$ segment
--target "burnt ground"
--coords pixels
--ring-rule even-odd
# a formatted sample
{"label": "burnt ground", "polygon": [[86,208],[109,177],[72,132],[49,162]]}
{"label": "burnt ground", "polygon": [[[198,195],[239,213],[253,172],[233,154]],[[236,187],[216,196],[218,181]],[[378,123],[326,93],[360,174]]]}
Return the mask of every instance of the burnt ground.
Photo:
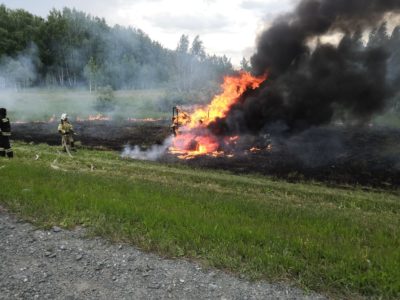
{"label": "burnt ground", "polygon": [[[241,138],[241,143],[236,150],[232,151],[233,157],[211,157],[207,156],[199,157],[189,160],[181,160],[170,154],[164,155],[160,160],[165,162],[182,163],[192,166],[227,170],[237,173],[258,173],[292,181],[313,180],[336,184],[352,184],[388,188],[396,188],[400,186],[400,130],[396,129],[373,127],[351,127],[335,126],[337,127],[316,128],[294,135],[271,134],[268,140],[272,146],[271,150],[262,150],[254,153],[247,150],[253,146],[265,147],[266,141],[264,137],[253,139]],[[106,121],[98,121],[92,122],[74,122],[75,131],[80,135],[75,138],[85,147],[120,150],[127,144],[146,147],[155,144],[161,144],[169,134],[169,123],[165,121],[144,123],[136,122],[114,123]],[[60,144],[60,138],[56,131],[57,123],[27,123],[25,124],[13,124],[13,138],[17,140],[54,145]]]}
{"label": "burnt ground", "polygon": [[[306,180],[313,180],[335,185],[340,184],[358,185],[394,189],[400,187],[400,130],[384,128],[319,128],[310,130],[299,135],[274,138],[272,135],[272,149],[253,153],[249,151],[236,152],[234,158],[224,157],[198,157],[184,162],[190,165],[227,170],[237,173],[255,173],[272,176],[277,178],[295,182]],[[179,161],[171,156],[169,160]]]}
{"label": "burnt ground", "polygon": [[[83,121],[72,123],[75,131],[78,135],[73,138],[77,141],[80,141],[84,147],[104,149],[122,150],[126,144],[136,145],[145,145],[160,144],[164,141],[165,137],[169,135],[169,123],[164,121],[144,122],[121,122],[121,123],[106,121]],[[13,139],[27,142],[42,143],[46,143],[50,145],[61,145],[61,138],[57,131],[58,122],[32,122],[30,123],[22,123],[12,124],[12,129]]]}

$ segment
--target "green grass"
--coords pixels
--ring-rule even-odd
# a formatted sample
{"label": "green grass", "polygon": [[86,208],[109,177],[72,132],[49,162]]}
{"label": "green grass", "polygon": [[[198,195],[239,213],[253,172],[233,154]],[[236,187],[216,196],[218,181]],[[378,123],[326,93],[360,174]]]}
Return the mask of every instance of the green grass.
{"label": "green grass", "polygon": [[[5,107],[8,109],[10,118],[14,121],[16,120],[25,121],[44,121],[48,120],[54,115],[58,118],[62,112],[67,112],[74,120],[76,117],[85,118],[89,115],[93,115],[98,113],[95,108],[96,98],[97,94],[94,91],[91,95],[89,91],[81,90],[55,89],[29,89],[16,92],[1,92],[0,97],[4,102]],[[116,104],[115,109],[111,114],[115,120],[131,118],[170,118],[171,110],[163,108],[163,101],[166,91],[161,89],[157,90],[141,90],[119,91],[114,92]]]}
{"label": "green grass", "polygon": [[375,118],[373,121],[373,123],[378,125],[381,126],[385,126],[395,128],[400,128],[400,113],[398,112],[388,112],[384,114]]}
{"label": "green grass", "polygon": [[[69,228],[79,224],[88,226],[92,234],[102,236],[112,240],[132,243],[144,249],[172,257],[185,257],[197,260],[204,264],[244,274],[251,278],[263,278],[268,280],[293,282],[298,286],[337,297],[347,297],[400,298],[400,194],[396,191],[364,190],[360,188],[334,188],[315,183],[301,183],[293,184],[259,176],[237,176],[225,172],[209,171],[156,163],[120,159],[118,153],[87,150],[80,150],[73,160],[57,153],[57,148],[44,145],[35,146],[18,143],[15,147],[16,160],[0,160],[0,202],[14,212],[40,226],[48,227],[56,224]],[[34,159],[36,153],[40,155],[39,161]]]}

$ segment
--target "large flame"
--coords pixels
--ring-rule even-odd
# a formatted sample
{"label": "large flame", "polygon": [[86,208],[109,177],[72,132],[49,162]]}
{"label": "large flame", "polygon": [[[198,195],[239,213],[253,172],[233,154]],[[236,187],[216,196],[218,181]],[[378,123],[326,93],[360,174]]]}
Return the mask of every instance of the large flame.
{"label": "large flame", "polygon": [[[222,86],[222,93],[214,97],[209,105],[197,109],[192,113],[188,119],[187,123],[182,126],[179,130],[180,133],[173,139],[173,144],[170,148],[171,153],[179,154],[179,158],[189,159],[199,155],[209,154],[216,156],[221,155],[219,139],[207,130],[208,125],[219,118],[226,117],[231,107],[239,101],[241,95],[247,90],[258,88],[262,82],[266,81],[266,75],[258,77],[253,76],[247,72],[242,72],[237,76],[231,76],[225,77]],[[238,137],[224,137],[223,142],[229,144],[235,142]]]}
{"label": "large flame", "polygon": [[249,72],[241,72],[238,77],[229,76],[225,77],[222,86],[223,92],[220,94],[214,97],[210,104],[203,108],[197,109],[191,116],[191,122],[189,126],[192,128],[199,126],[198,122],[201,121],[205,126],[219,118],[225,118],[232,105],[236,103],[241,95],[249,88],[253,89],[258,88],[261,83],[266,80],[266,76],[254,77]]}

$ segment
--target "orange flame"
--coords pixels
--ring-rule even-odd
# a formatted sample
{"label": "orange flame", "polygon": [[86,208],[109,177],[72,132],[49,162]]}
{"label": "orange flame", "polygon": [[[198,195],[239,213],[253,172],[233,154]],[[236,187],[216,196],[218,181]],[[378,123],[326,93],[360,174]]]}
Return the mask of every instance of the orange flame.
{"label": "orange flame", "polygon": [[105,115],[98,113],[100,114],[93,115],[89,115],[87,119],[82,118],[80,117],[76,117],[76,121],[80,122],[87,121],[107,121],[111,120],[111,117]]}
{"label": "orange flame", "polygon": [[[217,138],[210,133],[207,129],[208,125],[219,118],[226,117],[231,107],[239,101],[240,97],[246,90],[258,88],[262,82],[266,81],[266,75],[258,77],[254,77],[250,73],[242,72],[237,76],[231,76],[225,77],[222,86],[222,93],[214,97],[209,105],[196,109],[190,116],[187,123],[182,126],[179,130],[180,134],[173,139],[173,144],[169,149],[171,153],[182,154],[178,158],[189,159],[199,155],[206,155],[218,156],[221,154],[220,145]],[[237,135],[233,137],[227,137],[223,140],[225,144],[235,144],[239,138]]]}
{"label": "orange flame", "polygon": [[88,118],[89,121],[103,121],[110,120],[111,118],[102,114],[99,114],[95,115],[90,115]]}
{"label": "orange flame", "polygon": [[220,94],[214,97],[210,104],[206,107],[197,109],[191,116],[190,128],[194,128],[199,126],[199,120],[206,126],[218,118],[225,118],[232,105],[236,103],[241,95],[249,88],[254,89],[259,87],[261,83],[266,80],[266,76],[254,77],[249,72],[241,72],[238,77],[233,77],[229,76],[225,77],[222,86],[223,92]]}
{"label": "orange flame", "polygon": [[127,121],[130,122],[156,122],[164,120],[160,118],[155,119],[155,118],[128,118]]}

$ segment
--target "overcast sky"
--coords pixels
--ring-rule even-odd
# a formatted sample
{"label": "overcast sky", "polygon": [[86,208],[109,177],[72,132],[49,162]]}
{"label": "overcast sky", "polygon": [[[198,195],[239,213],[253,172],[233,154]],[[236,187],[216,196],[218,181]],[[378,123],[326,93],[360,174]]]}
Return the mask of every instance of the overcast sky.
{"label": "overcast sky", "polygon": [[166,0],[99,0],[95,1],[73,0],[0,0],[4,4],[9,8],[22,8],[36,15],[46,17],[52,8],[61,9],[65,7],[75,8],[95,16],[104,17],[109,25],[118,24],[142,29],[150,38],[159,42],[166,47],[175,49],[179,38],[183,34],[188,34],[191,41],[198,34],[203,42],[207,52],[211,54],[226,55],[237,65],[243,56],[249,58],[252,53],[257,35],[276,16],[288,11],[293,7],[296,0]]}

